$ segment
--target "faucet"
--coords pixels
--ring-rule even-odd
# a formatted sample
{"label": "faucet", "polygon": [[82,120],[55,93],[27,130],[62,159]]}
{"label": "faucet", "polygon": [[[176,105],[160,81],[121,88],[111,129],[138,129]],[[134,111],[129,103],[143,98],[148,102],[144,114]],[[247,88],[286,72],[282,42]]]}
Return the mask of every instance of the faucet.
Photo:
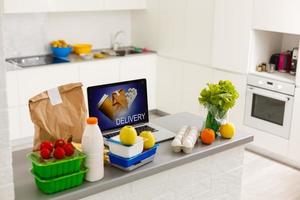
{"label": "faucet", "polygon": [[123,31],[119,31],[115,33],[112,38],[111,43],[111,48],[115,51],[119,50],[118,49],[121,45],[121,43],[117,41],[120,35],[122,34],[126,35],[127,34]]}

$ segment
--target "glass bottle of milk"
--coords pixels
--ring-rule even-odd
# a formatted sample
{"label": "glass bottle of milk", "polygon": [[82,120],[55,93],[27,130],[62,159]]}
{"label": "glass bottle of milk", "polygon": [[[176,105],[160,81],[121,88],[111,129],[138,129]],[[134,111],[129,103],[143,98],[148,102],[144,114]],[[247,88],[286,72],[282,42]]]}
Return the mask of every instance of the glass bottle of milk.
{"label": "glass bottle of milk", "polygon": [[85,178],[88,181],[92,182],[97,181],[103,178],[104,176],[104,167],[103,154],[104,148],[103,137],[100,129],[98,125],[98,119],[94,117],[91,117],[86,120],[87,124],[84,132],[82,138],[82,146],[83,154],[84,152],[87,156],[85,163],[85,164],[88,168],[88,171]]}

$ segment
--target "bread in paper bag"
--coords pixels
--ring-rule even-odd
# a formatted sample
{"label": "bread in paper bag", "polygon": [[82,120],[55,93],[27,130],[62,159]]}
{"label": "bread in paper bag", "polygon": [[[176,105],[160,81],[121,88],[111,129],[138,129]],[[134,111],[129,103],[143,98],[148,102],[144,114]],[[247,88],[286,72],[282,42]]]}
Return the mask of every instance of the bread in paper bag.
{"label": "bread in paper bag", "polygon": [[66,140],[71,140],[75,142],[80,143],[85,126],[86,113],[86,108],[81,83],[73,83],[69,84],[66,84],[50,90],[42,92],[29,100],[29,108],[32,122],[34,123],[35,132],[34,137],[34,145],[33,150],[38,150],[40,143],[46,140],[54,141],[58,139],[62,138]]}

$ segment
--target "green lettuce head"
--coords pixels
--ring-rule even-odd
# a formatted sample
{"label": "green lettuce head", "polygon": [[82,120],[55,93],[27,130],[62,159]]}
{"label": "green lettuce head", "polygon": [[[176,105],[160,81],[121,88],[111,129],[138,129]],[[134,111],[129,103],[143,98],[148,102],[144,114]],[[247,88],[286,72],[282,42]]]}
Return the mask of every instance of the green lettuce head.
{"label": "green lettuce head", "polygon": [[204,107],[209,108],[207,109],[213,108],[218,110],[218,112],[225,113],[235,105],[237,99],[238,99],[239,95],[237,91],[231,81],[227,80],[222,80],[217,84],[207,84],[207,87],[202,90],[198,99],[200,104],[204,105]]}

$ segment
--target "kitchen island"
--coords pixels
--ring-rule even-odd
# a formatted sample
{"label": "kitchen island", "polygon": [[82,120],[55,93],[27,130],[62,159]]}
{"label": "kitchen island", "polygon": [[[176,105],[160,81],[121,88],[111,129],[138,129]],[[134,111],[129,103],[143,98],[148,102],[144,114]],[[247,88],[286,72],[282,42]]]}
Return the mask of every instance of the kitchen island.
{"label": "kitchen island", "polygon": [[[39,191],[29,170],[31,168],[30,163],[26,158],[26,154],[30,152],[30,149],[13,152],[14,183],[15,185],[15,198],[24,200],[45,199],[87,199],[122,199],[126,200],[135,199],[166,199],[170,200],[175,199],[229,199],[231,200],[240,199],[241,185],[241,180],[243,169],[244,146],[254,140],[253,136],[237,130],[236,135],[233,139],[227,140],[219,138],[211,145],[203,145],[198,143],[191,154],[176,153],[172,152],[171,145],[171,141],[160,143],[156,156],[154,161],[131,172],[125,172],[110,166],[105,166],[105,177],[100,181],[92,183],[86,182],[81,186],[51,195],[46,195]],[[181,113],[154,119],[153,122],[174,132],[178,131],[182,125],[192,125],[201,127],[203,119],[199,116],[187,113]]]}

